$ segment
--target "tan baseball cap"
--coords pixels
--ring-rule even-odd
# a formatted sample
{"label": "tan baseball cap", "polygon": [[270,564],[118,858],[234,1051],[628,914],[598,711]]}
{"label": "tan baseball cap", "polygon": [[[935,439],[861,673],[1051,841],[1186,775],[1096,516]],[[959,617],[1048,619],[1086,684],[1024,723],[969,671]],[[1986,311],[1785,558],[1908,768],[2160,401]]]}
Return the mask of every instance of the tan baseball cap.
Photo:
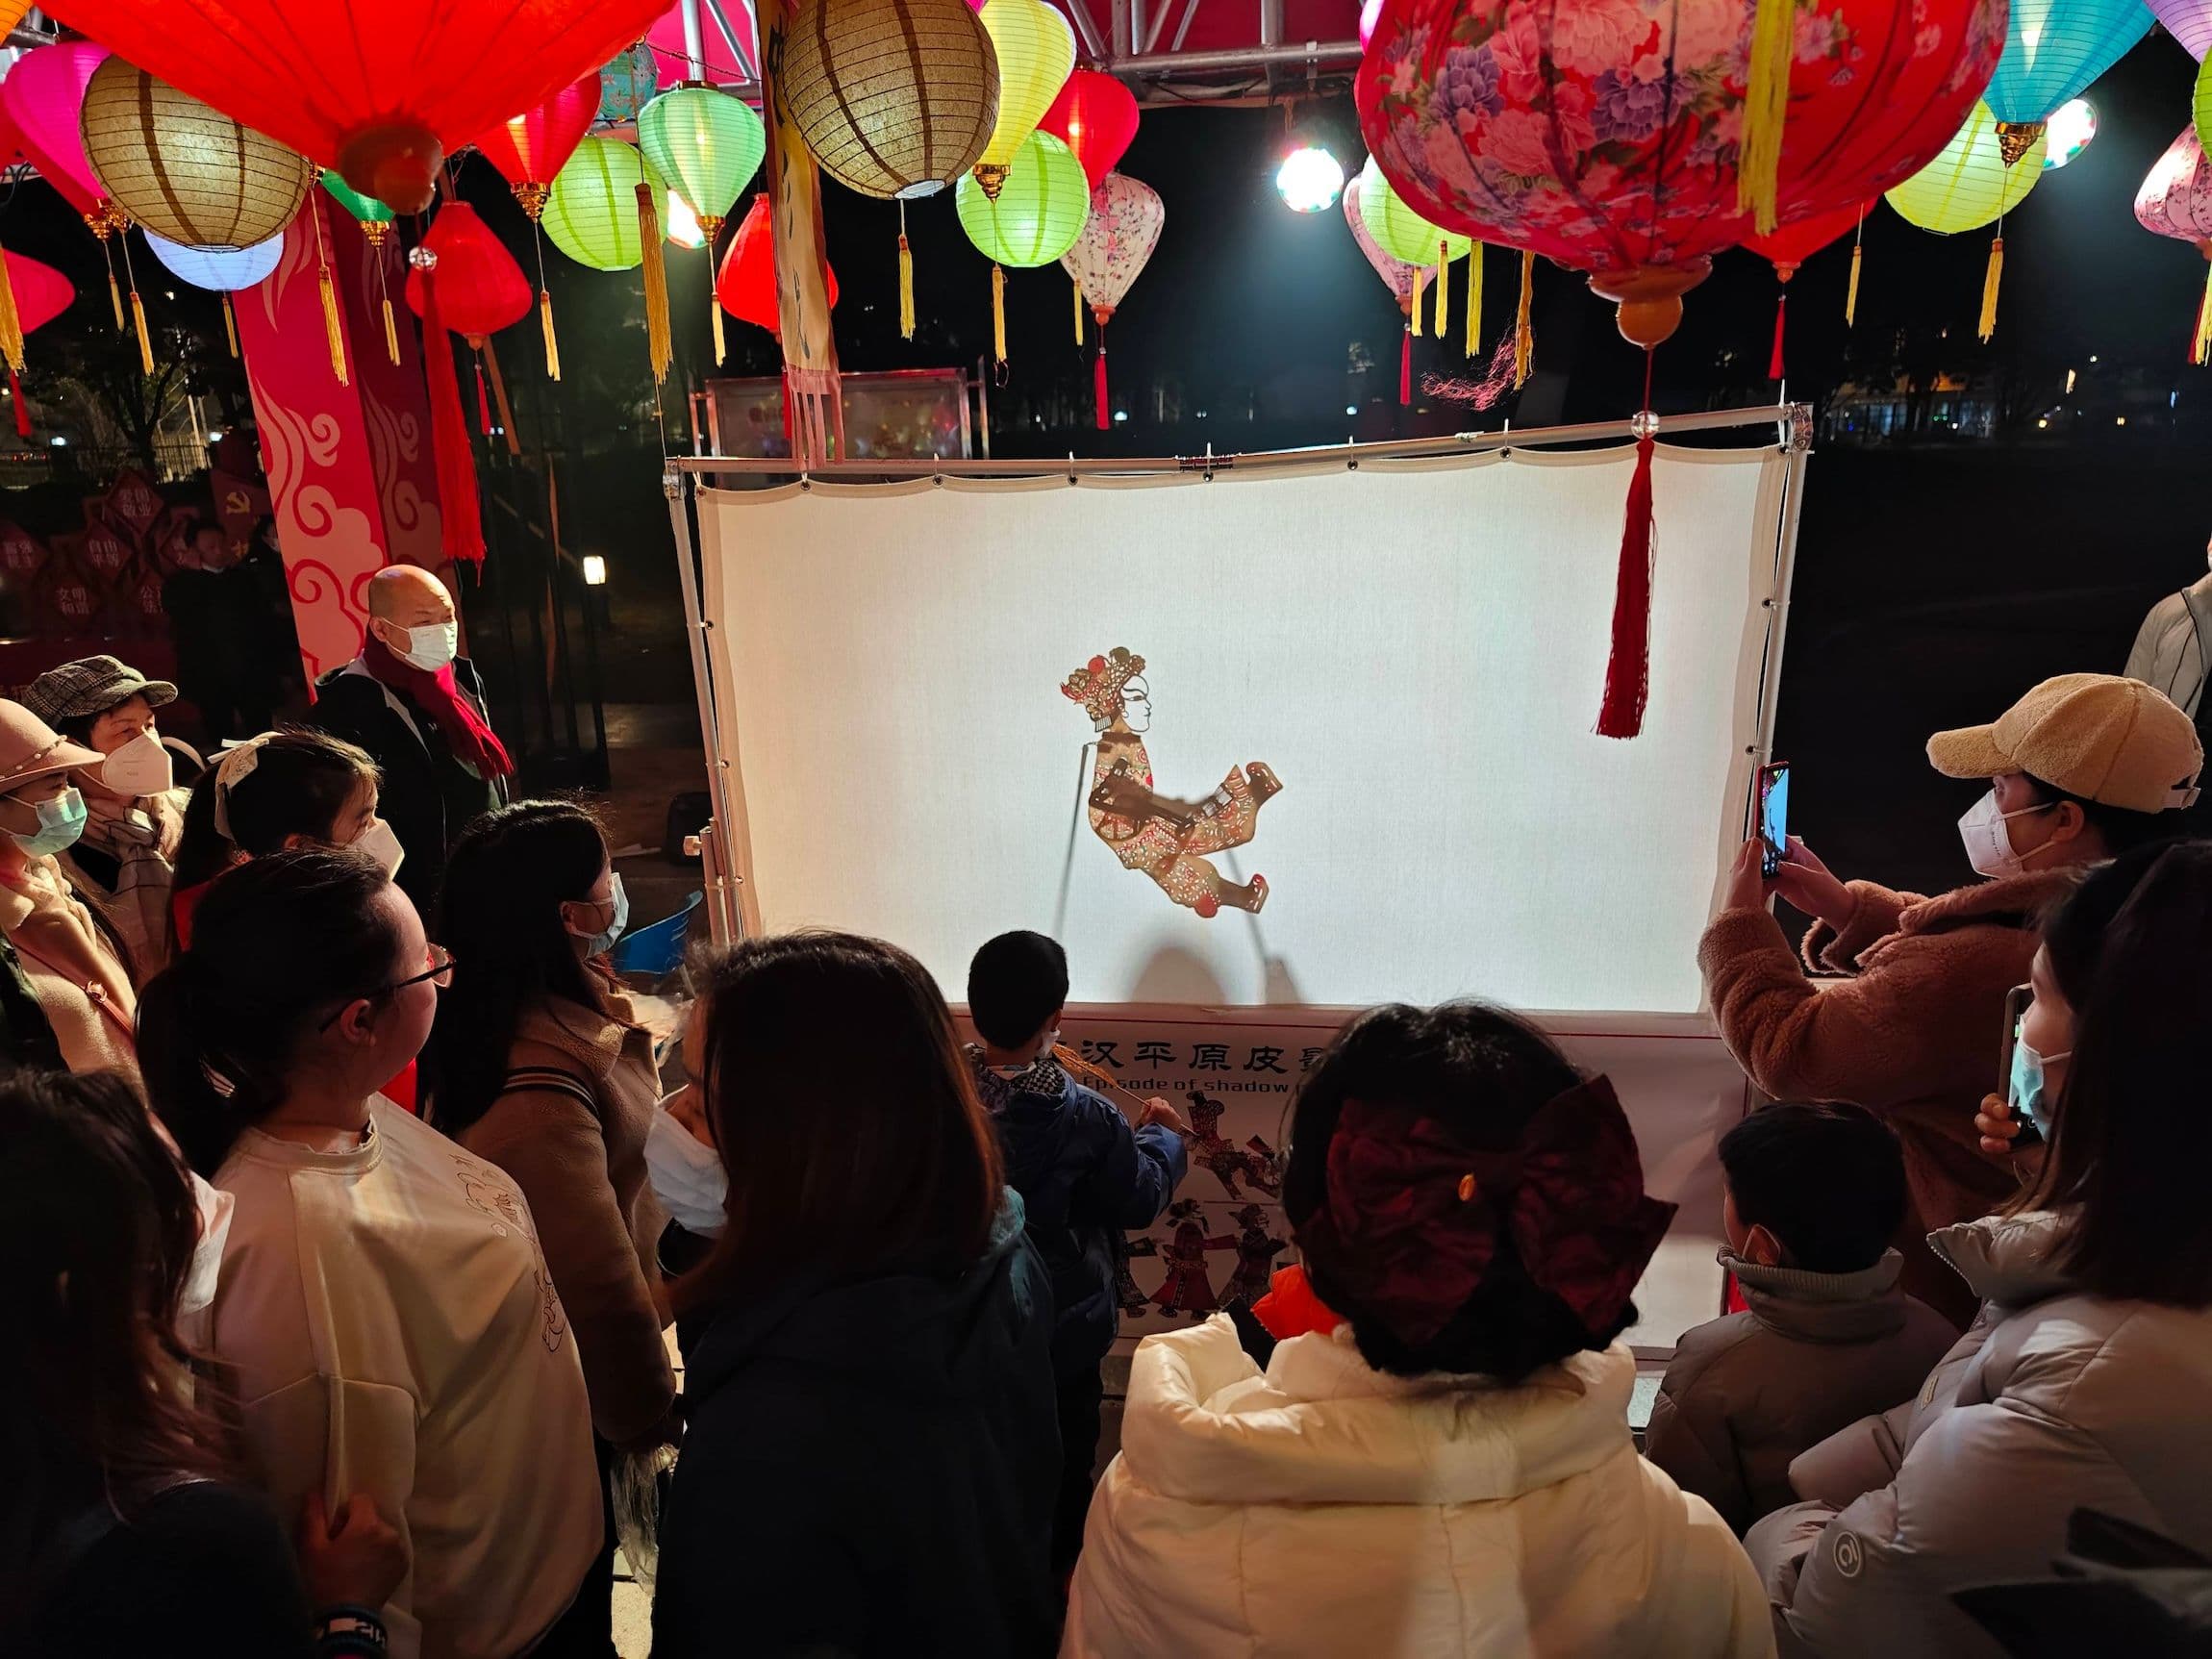
{"label": "tan baseball cap", "polygon": [[2120,676],[2082,673],[2057,676],[2033,688],[1992,724],[1938,733],[1926,743],[1929,762],[1940,773],[1964,779],[2023,771],[2071,795],[2127,810],[2150,814],[2194,805],[2204,756],[2192,719],[2163,693],[2141,682]]}

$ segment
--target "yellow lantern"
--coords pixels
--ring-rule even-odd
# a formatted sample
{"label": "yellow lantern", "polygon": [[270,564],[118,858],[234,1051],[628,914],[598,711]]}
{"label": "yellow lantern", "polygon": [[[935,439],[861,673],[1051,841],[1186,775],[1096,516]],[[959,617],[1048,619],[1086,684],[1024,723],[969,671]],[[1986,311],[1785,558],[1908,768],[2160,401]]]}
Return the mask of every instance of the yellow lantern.
{"label": "yellow lantern", "polygon": [[81,129],[87,160],[109,198],[140,224],[174,243],[190,248],[236,249],[256,245],[284,231],[297,215],[317,172],[304,157],[112,55],[89,78],[82,109]]}
{"label": "yellow lantern", "polygon": [[1075,45],[1072,30],[1062,13],[1043,0],[986,0],[980,17],[994,46],[999,74],[999,98],[995,124],[974,173],[986,195],[995,197],[1016,156],[1048,112],[1074,68]]}
{"label": "yellow lantern", "polygon": [[2047,136],[2038,128],[2027,147],[2009,159],[2005,151],[2018,145],[2020,134],[2005,135],[1986,103],[1977,102],[1971,116],[1936,158],[1920,171],[1885,193],[1892,206],[1912,224],[1943,235],[1959,234],[1995,221],[1998,224],[1986,272],[1978,332],[1985,341],[1994,332],[2004,257],[2001,218],[2023,199],[2043,174]]}
{"label": "yellow lantern", "polygon": [[787,109],[820,168],[857,192],[880,199],[927,197],[965,175],[983,154],[999,109],[998,69],[991,38],[966,0],[795,0],[784,31],[779,88]]}

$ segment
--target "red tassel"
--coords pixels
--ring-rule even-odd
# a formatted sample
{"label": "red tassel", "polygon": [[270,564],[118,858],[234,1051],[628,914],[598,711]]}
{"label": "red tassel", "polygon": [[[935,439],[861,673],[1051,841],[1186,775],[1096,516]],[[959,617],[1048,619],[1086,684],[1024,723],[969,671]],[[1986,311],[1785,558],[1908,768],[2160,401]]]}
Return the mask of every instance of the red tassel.
{"label": "red tassel", "polygon": [[1411,335],[1410,328],[1401,337],[1401,355],[1398,394],[1401,407],[1409,407],[1412,402],[1412,368]]}
{"label": "red tassel", "polygon": [[1602,704],[1596,730],[1601,737],[1631,739],[1641,732],[1647,696],[1649,672],[1649,627],[1652,581],[1651,549],[1653,523],[1652,482],[1653,438],[1639,439],[1637,458],[1628,494],[1620,559],[1610,651]]}
{"label": "red tassel", "polygon": [[1769,378],[1778,382],[1785,378],[1785,366],[1784,348],[1787,291],[1783,290],[1778,296],[1769,370]]}
{"label": "red tassel", "polygon": [[14,417],[15,430],[20,439],[27,440],[34,437],[34,428],[23,391],[16,371],[11,366],[8,378]]}
{"label": "red tassel", "polygon": [[1106,354],[1103,328],[1101,326],[1094,363],[1094,390],[1096,429],[1107,432],[1112,426]]}
{"label": "red tassel", "polygon": [[442,321],[434,273],[422,272],[424,363],[430,404],[433,444],[441,511],[441,546],[446,559],[481,565],[486,553],[474,459],[466,429],[451,339]]}
{"label": "red tassel", "polygon": [[482,362],[480,357],[474,364],[475,381],[479,418],[480,435],[487,438],[491,436],[493,431],[490,409],[490,403]]}

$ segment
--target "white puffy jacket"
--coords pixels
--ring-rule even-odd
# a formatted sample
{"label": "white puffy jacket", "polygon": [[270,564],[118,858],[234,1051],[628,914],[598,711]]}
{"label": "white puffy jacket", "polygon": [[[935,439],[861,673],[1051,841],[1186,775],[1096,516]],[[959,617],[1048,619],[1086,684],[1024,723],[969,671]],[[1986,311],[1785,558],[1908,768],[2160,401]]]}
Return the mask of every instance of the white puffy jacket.
{"label": "white puffy jacket", "polygon": [[1713,1510],[1636,1454],[1625,1417],[1636,1367],[1625,1346],[1578,1355],[1510,1389],[1469,1377],[1398,1378],[1368,1368],[1345,1329],[1282,1342],[1264,1375],[1242,1350],[1230,1322],[1220,1316],[1190,1330],[1145,1339],[1135,1354],[1119,1453],[1094,1496],[1071,1596],[1062,1656],[1200,1659],[1428,1659],[1446,1655],[1697,1659],[1771,1654],[1772,1625],[1748,1560]]}

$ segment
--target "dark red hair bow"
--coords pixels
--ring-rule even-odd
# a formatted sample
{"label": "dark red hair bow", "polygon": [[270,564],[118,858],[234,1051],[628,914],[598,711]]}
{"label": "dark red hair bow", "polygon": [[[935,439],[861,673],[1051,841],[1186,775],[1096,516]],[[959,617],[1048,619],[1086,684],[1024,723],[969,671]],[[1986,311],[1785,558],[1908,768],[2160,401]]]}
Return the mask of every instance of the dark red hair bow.
{"label": "dark red hair bow", "polygon": [[1502,1240],[1509,1238],[1531,1281],[1565,1303],[1594,1338],[1617,1324],[1677,1207],[1646,1195],[1635,1138],[1609,1081],[1600,1075],[1550,1100],[1529,1119],[1512,1149],[1469,1147],[1443,1121],[1409,1108],[1346,1099],[1329,1144],[1323,1202],[1295,1228],[1301,1248],[1325,1276],[1409,1345],[1420,1345],[1439,1335],[1486,1278]]}

